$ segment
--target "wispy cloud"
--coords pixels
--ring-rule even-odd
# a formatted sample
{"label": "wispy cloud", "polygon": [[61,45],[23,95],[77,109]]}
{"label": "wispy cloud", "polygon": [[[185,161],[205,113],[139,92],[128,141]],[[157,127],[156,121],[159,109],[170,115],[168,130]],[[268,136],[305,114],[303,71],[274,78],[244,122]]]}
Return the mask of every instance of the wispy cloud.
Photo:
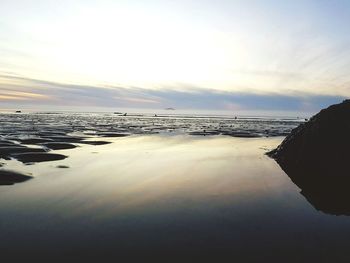
{"label": "wispy cloud", "polygon": [[173,107],[179,109],[190,109],[225,110],[234,111],[241,110],[304,111],[316,111],[330,104],[338,102],[346,98],[339,96],[324,96],[305,93],[291,93],[287,95],[283,95],[271,93],[260,94],[243,92],[233,92],[203,89],[199,87],[187,86],[184,84],[156,89],[148,89],[136,87],[98,86],[78,85],[52,82],[11,75],[3,74],[0,77],[0,104],[7,107],[12,106],[17,108],[24,105],[33,107],[39,109],[43,105],[77,107],[108,107],[112,109],[129,107],[140,108],[148,108],[163,109],[169,107]]}
{"label": "wispy cloud", "polygon": [[151,99],[136,97],[120,97],[116,96],[112,98],[116,99],[118,101],[125,101],[132,104],[136,103],[139,104],[159,104],[162,102],[160,101],[159,101]]}
{"label": "wispy cloud", "polygon": [[10,100],[14,101],[29,100],[27,101],[33,100],[37,101],[38,100],[49,100],[50,98],[49,96],[41,94],[30,92],[14,91],[2,90],[4,91],[0,91],[0,100]]}

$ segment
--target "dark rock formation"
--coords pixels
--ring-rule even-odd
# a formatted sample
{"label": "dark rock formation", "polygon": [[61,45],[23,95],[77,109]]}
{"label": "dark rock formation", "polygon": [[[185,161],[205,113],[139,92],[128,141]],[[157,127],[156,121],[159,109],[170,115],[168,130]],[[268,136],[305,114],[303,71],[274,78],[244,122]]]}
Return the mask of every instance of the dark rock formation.
{"label": "dark rock formation", "polygon": [[96,134],[101,137],[122,137],[129,136],[129,134],[120,133],[108,132],[100,132]]}
{"label": "dark rock formation", "polygon": [[31,152],[27,153],[22,153],[14,154],[14,158],[18,159],[17,160],[22,162],[26,164],[29,163],[42,162],[51,161],[62,160],[68,157],[66,156],[61,154],[47,153],[34,152]]}
{"label": "dark rock formation", "polygon": [[29,138],[27,139],[16,139],[16,140],[21,142],[23,144],[35,144],[33,145],[41,143],[50,142],[53,140],[51,139],[35,138]]}
{"label": "dark rock formation", "polygon": [[68,143],[60,142],[47,142],[40,144],[48,148],[53,150],[57,150],[72,149],[77,147],[76,145]]}
{"label": "dark rock formation", "polygon": [[86,140],[78,142],[81,144],[96,145],[94,146],[103,145],[110,144],[113,142],[103,141],[93,141]]}
{"label": "dark rock formation", "polygon": [[302,190],[302,194],[319,210],[333,214],[346,214],[350,215],[350,112],[350,100],[346,100],[339,104],[331,106],[323,110],[313,117],[307,122],[294,129],[285,139],[278,148],[267,154],[275,159],[281,167],[288,175]]}
{"label": "dark rock formation", "polygon": [[19,145],[15,145],[17,146],[0,146],[0,158],[9,159],[15,155],[15,154],[31,152],[45,152],[45,150],[40,148],[30,148],[25,146]]}
{"label": "dark rock formation", "polygon": [[66,165],[59,165],[55,167],[57,168],[66,169],[70,167]]}
{"label": "dark rock formation", "polygon": [[66,135],[46,135],[48,136],[43,136],[41,137],[50,139],[55,142],[66,142],[77,143],[84,139],[83,137],[72,136]]}
{"label": "dark rock formation", "polygon": [[29,176],[12,171],[0,169],[0,185],[14,185],[12,184],[23,182],[28,180],[32,178],[33,177]]}

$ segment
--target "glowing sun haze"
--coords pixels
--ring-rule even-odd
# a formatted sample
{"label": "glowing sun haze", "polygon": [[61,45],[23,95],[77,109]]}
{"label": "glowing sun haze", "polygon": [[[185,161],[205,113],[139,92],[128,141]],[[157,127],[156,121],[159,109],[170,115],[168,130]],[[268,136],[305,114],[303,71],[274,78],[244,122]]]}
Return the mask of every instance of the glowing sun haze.
{"label": "glowing sun haze", "polygon": [[279,110],[279,106],[293,99],[300,102],[291,106],[288,110],[304,110],[312,104],[312,109],[316,109],[322,105],[350,96],[350,1],[274,1],[270,0],[252,1],[225,0],[211,1],[172,1],[168,0],[138,1],[134,0],[124,1],[89,0],[65,1],[49,1],[1,0],[0,8],[0,103],[18,105],[22,103],[67,105],[70,99],[72,105],[93,106],[167,106],[190,107],[181,103],[188,93],[192,101],[197,100],[196,108],[205,108],[210,98],[215,99],[219,108],[268,109]]}

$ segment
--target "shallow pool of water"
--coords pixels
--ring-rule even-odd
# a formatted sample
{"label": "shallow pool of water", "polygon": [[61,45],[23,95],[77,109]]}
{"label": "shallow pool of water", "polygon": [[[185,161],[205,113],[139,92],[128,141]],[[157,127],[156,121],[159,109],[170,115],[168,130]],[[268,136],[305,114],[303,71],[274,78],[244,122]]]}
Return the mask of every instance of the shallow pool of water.
{"label": "shallow pool of water", "polygon": [[209,137],[184,136],[134,136],[112,139],[112,144],[99,146],[87,145],[73,149],[56,151],[69,156],[66,160],[26,165],[14,160],[6,162],[5,168],[32,174],[34,178],[26,182],[10,186],[0,186],[0,244],[2,257],[13,260],[37,258],[52,261],[137,262],[155,261],[172,262],[350,262],[350,218],[345,216],[332,216],[314,209],[300,193],[300,189],[294,185],[288,177],[273,160],[264,155],[267,149],[272,149],[282,141],[283,137],[267,138],[236,138],[223,136]]}

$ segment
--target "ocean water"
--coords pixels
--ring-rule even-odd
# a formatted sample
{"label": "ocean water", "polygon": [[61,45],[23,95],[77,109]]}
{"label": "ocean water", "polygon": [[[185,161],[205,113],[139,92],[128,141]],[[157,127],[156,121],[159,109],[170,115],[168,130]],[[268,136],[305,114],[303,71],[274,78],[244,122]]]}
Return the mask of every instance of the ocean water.
{"label": "ocean water", "polygon": [[[0,185],[0,237],[1,258],[6,262],[20,262],[34,260],[38,262],[310,262],[350,262],[350,217],[329,215],[317,210],[300,194],[300,190],[280,168],[276,162],[264,154],[275,147],[284,139],[283,134],[303,121],[298,119],[256,118],[238,118],[223,116],[120,116],[113,114],[32,113],[28,114],[1,114],[1,141],[5,144],[44,149],[50,153],[66,155],[65,159],[47,162],[22,163],[10,154],[7,159],[1,160],[4,169],[16,171],[33,176],[30,180],[12,185]],[[40,140],[27,141],[34,138],[76,145],[73,149],[54,150],[42,145]],[[86,141],[105,141],[111,143],[102,145],[85,144]]]}

